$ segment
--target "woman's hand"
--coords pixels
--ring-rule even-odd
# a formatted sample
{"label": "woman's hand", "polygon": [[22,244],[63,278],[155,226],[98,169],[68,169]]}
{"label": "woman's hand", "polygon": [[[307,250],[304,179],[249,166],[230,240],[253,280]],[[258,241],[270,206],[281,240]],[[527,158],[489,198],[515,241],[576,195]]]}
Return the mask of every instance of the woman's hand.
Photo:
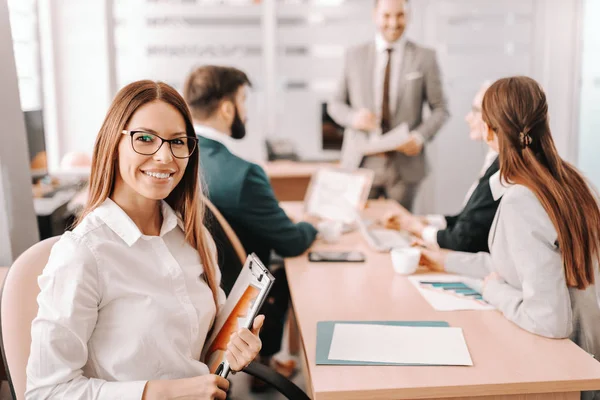
{"label": "woman's hand", "polygon": [[142,398],[142,400],[169,400],[173,399],[183,400],[187,399],[192,400],[225,400],[227,396],[227,392],[229,388],[229,380],[213,374],[189,378],[170,380],[159,380],[147,382]]}
{"label": "woman's hand", "polygon": [[421,248],[421,258],[419,264],[435,272],[445,272],[445,261],[448,255],[452,251],[445,249],[434,248],[431,246],[427,246],[424,242],[419,240],[414,242],[412,246],[417,246]]}
{"label": "woman's hand", "polygon": [[484,278],[481,289],[481,293],[483,293],[485,289],[485,288],[490,281],[497,281],[501,280],[501,277],[496,272],[492,272]]}
{"label": "woman's hand", "polygon": [[425,227],[426,227],[426,223],[423,222],[423,218],[418,216],[413,215],[407,211],[403,212],[397,213],[387,217],[384,221],[384,225],[387,229],[402,230],[406,231],[420,238]]}
{"label": "woman's hand", "polygon": [[253,324],[252,331],[245,328],[240,329],[240,330],[232,335],[226,351],[226,359],[233,371],[240,371],[253,361],[258,354],[262,347],[262,343],[259,337],[259,333],[264,321],[264,315],[260,315],[255,318]]}

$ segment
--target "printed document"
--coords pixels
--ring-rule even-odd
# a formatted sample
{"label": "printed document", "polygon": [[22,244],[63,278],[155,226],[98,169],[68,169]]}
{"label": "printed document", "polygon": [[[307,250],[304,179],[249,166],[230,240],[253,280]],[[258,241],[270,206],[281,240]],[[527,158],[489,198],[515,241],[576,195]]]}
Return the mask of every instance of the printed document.
{"label": "printed document", "polygon": [[344,134],[344,138],[342,146],[340,166],[345,169],[352,171],[359,167],[363,157],[393,151],[400,146],[408,141],[410,137],[409,129],[407,124],[403,124],[383,135],[373,132],[368,134],[360,131],[350,130],[346,130]]}
{"label": "printed document", "polygon": [[[425,299],[435,310],[440,311],[475,310],[492,310],[496,308],[484,301],[479,293],[475,293],[477,288],[481,286],[480,280],[461,276],[445,274],[425,274],[421,275],[415,275],[408,277],[409,281],[413,284]],[[458,286],[450,286],[451,284],[458,285],[463,285],[473,289],[467,290],[459,289]]]}

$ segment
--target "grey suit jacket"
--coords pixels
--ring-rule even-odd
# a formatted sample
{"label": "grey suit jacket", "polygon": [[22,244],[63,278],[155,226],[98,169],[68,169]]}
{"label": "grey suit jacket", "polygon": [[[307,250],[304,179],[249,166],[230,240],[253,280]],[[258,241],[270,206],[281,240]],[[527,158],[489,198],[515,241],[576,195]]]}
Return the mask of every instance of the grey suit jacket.
{"label": "grey suit jacket", "polygon": [[[503,195],[489,234],[490,253],[468,253],[454,252],[449,254],[445,262],[445,269],[450,272],[482,279],[494,270],[503,279],[490,281],[483,290],[483,298],[498,309],[510,320],[527,331],[550,338],[570,338],[584,350],[600,360],[600,323],[599,288],[593,285],[584,290],[567,287],[561,252],[556,243],[557,233],[547,213],[533,192],[525,186],[516,185],[500,188],[490,179],[492,191],[495,198]],[[600,391],[582,393],[582,399],[600,399]],[[600,276],[596,273],[596,286]]]}
{"label": "grey suit jacket", "polygon": [[[421,133],[426,141],[432,139],[450,115],[444,93],[439,69],[434,50],[424,48],[410,41],[407,41],[402,61],[398,93],[391,93],[390,96],[398,96],[397,107],[392,112],[392,126],[396,127],[403,123],[407,123],[411,131],[415,130]],[[351,127],[353,114],[363,107],[375,112],[374,88],[374,72],[376,56],[375,41],[348,49],[345,56],[343,75],[328,106],[328,113],[339,124],[347,128]],[[424,151],[413,158],[397,152],[391,153],[388,163],[386,186],[393,186],[396,182],[417,183],[426,176],[427,168]],[[423,103],[427,103],[431,111],[431,116],[423,120]]]}

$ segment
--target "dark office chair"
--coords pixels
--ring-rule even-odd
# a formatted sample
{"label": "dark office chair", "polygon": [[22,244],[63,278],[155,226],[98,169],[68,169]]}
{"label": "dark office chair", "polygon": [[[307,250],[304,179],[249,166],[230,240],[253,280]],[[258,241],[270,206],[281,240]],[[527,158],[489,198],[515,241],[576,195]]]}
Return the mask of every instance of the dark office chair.
{"label": "dark office chair", "polygon": [[[204,222],[207,228],[213,237],[217,248],[219,266],[222,274],[221,281],[223,289],[227,295],[228,295],[244,265],[247,255],[239,239],[227,221],[217,208],[205,197],[202,198],[206,206]],[[242,371],[265,382],[287,398],[293,400],[311,400],[300,388],[288,379],[271,368],[257,362],[253,362]]]}
{"label": "dark office chair", "polygon": [[203,200],[206,206],[204,219],[204,223],[211,235],[216,245],[217,251],[217,259],[221,272],[221,286],[228,296],[247,259],[247,254],[239,239],[227,221],[215,206],[204,196]]}

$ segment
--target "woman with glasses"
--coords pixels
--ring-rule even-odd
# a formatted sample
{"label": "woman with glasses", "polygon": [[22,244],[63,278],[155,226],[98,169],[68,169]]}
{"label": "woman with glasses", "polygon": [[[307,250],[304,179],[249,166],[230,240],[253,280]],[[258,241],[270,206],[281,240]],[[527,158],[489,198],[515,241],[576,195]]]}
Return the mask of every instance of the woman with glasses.
{"label": "woman with glasses", "polygon": [[[119,91],[111,106],[97,137],[93,155],[88,202],[75,228],[64,234],[53,248],[48,263],[39,279],[38,315],[33,322],[31,351],[27,369],[27,398],[106,399],[225,399],[229,381],[209,373],[208,367],[200,360],[201,352],[218,310],[223,305],[225,297],[219,286],[220,279],[214,243],[202,223],[204,208],[200,200],[200,186],[198,182],[199,157],[195,154],[196,138],[187,106],[179,94],[167,84],[140,80]],[[258,334],[264,318],[260,316],[254,321],[253,330],[242,329],[232,336],[226,356],[233,370],[239,370],[251,362],[262,347]]]}
{"label": "woman with glasses", "polygon": [[[404,209],[385,218],[384,223],[389,229],[403,230],[408,232],[432,246],[459,251],[471,252],[488,251],[487,237],[500,200],[493,198],[489,185],[489,178],[499,171],[498,153],[490,148],[486,156],[478,178],[473,184],[466,194],[462,209],[457,215],[432,215],[422,216],[414,215]],[[466,115],[465,119],[469,127],[469,138],[474,141],[483,141],[483,122],[481,114],[482,99],[491,83],[485,81],[473,99],[471,111]]]}

